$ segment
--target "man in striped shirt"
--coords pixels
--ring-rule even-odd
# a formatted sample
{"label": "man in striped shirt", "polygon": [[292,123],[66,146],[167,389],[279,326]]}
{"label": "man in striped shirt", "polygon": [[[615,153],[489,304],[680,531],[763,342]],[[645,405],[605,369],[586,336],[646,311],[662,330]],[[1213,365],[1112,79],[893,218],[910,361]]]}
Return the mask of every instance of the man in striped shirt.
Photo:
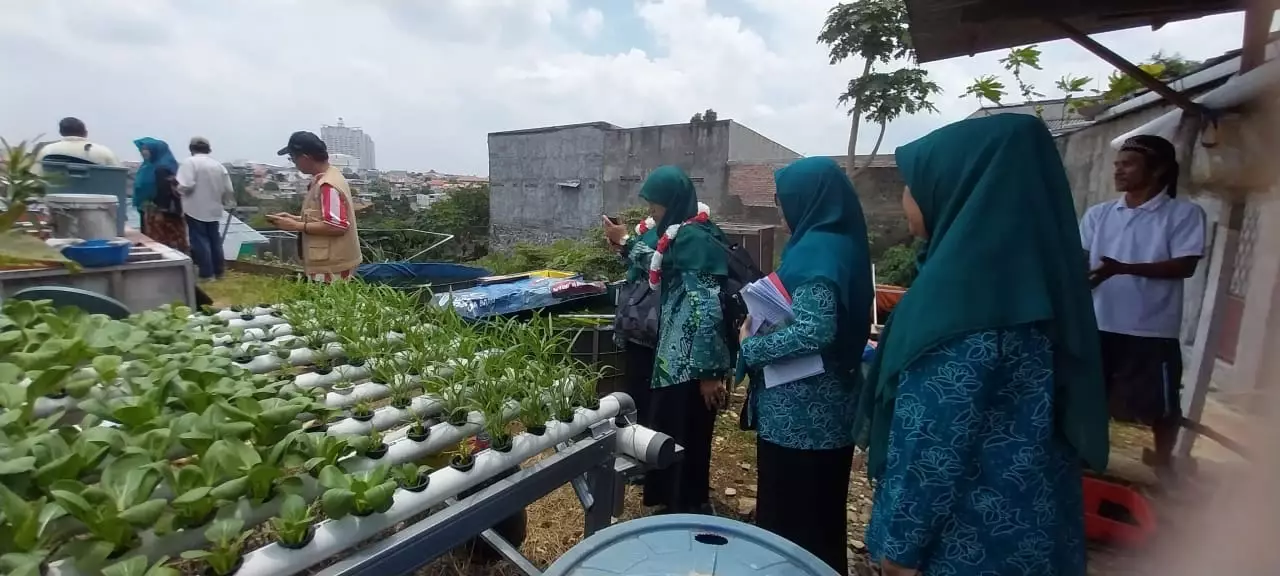
{"label": "man in striped shirt", "polygon": [[304,199],[301,215],[282,213],[267,216],[279,229],[299,233],[305,274],[314,281],[327,282],[350,278],[362,260],[354,211],[347,183],[340,170],[329,164],[326,144],[312,132],[294,132],[287,146],[279,151],[279,155],[287,155],[300,171],[313,177],[312,182]]}

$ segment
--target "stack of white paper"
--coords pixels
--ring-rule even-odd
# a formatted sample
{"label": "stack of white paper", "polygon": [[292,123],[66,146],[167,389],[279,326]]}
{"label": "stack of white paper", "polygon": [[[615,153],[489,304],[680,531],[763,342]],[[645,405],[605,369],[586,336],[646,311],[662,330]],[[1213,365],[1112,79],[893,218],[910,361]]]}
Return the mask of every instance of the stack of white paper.
{"label": "stack of white paper", "polygon": [[[751,317],[749,332],[753,335],[763,330],[767,331],[784,325],[795,319],[789,295],[785,294],[780,282],[774,274],[743,287],[741,295]],[[821,355],[815,354],[778,362],[764,366],[763,373],[766,387],[770,388],[803,379],[823,372],[824,367]]]}

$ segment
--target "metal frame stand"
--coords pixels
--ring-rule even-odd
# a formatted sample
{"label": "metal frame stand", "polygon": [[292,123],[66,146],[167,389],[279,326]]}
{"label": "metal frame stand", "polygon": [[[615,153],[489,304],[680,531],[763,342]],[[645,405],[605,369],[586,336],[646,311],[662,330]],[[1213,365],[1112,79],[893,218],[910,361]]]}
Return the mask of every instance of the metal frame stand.
{"label": "metal frame stand", "polygon": [[366,548],[320,572],[317,576],[381,576],[409,574],[477,536],[481,537],[528,576],[540,576],[541,572],[511,544],[490,528],[563,485],[571,482],[585,509],[584,535],[589,536],[611,524],[613,517],[622,511],[623,476],[637,471],[640,465],[629,458],[617,455],[617,432],[606,422],[596,425],[587,433],[591,436],[557,448],[556,453],[462,500],[448,500],[445,508]]}

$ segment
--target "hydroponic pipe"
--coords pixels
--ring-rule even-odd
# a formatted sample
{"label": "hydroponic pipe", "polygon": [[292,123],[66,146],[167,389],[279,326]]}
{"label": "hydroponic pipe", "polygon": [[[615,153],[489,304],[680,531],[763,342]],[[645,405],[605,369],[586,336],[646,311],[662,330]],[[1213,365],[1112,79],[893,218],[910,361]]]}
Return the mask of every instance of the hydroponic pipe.
{"label": "hydroponic pipe", "polygon": [[437,398],[422,396],[414,398],[407,409],[399,409],[392,406],[386,406],[376,410],[371,420],[363,422],[349,417],[338,422],[330,424],[327,429],[327,433],[331,435],[358,435],[367,434],[371,427],[383,431],[407,423],[411,416],[416,415],[422,418],[426,418],[439,413],[443,407],[443,403]]}
{"label": "hydroponic pipe", "polygon": [[617,397],[605,396],[597,410],[578,410],[572,423],[549,422],[545,433],[539,437],[524,433],[513,438],[511,451],[505,453],[489,449],[474,454],[474,468],[464,473],[449,467],[431,473],[428,487],[419,494],[397,489],[392,507],[387,512],[361,518],[350,516],[339,520],[322,522],[316,526],[313,541],[300,550],[289,550],[272,543],[245,555],[237,576],[287,576],[301,572],[419,514],[505,470],[518,466],[531,457],[577,436],[594,424],[617,416],[622,405]]}

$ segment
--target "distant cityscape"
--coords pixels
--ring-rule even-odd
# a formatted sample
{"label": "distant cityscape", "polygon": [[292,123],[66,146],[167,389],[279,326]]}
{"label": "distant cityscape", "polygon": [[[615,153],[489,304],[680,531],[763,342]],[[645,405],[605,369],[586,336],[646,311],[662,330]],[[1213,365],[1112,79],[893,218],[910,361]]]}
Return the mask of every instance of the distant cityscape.
{"label": "distant cityscape", "polygon": [[[380,198],[407,199],[412,209],[421,210],[442,199],[451,190],[464,187],[488,184],[488,177],[442,173],[434,170],[424,172],[405,170],[378,170],[376,166],[376,149],[374,139],[359,127],[347,126],[340,117],[335,125],[321,125],[320,136],[325,142],[330,154],[330,164],[342,170],[347,179],[359,208],[374,204]],[[306,192],[311,179],[291,165],[286,165],[238,159],[224,163],[236,183],[243,186],[244,192],[257,199],[266,201],[275,200],[287,201],[298,198]],[[136,161],[125,161],[124,166],[134,169],[141,163]]]}

